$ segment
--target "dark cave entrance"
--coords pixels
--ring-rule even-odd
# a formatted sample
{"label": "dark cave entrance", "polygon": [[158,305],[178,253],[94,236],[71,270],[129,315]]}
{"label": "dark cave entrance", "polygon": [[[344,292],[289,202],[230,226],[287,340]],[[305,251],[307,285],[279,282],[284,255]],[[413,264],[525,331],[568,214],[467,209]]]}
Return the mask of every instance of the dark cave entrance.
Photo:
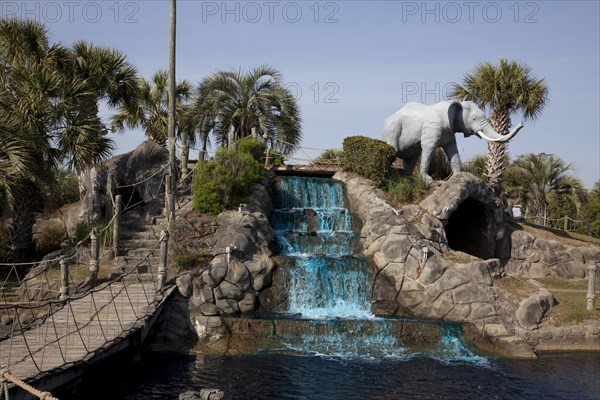
{"label": "dark cave entrance", "polygon": [[489,238],[491,229],[490,224],[493,223],[488,216],[488,212],[484,204],[472,198],[468,198],[458,206],[456,210],[452,213],[445,228],[449,246],[452,250],[461,251],[483,259],[488,259],[493,257],[493,248]]}

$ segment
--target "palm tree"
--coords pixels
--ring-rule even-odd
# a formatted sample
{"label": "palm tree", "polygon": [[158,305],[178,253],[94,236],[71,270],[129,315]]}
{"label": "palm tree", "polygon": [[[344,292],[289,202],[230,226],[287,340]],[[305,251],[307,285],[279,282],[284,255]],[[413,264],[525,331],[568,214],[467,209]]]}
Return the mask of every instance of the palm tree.
{"label": "palm tree", "polygon": [[288,154],[298,148],[301,138],[301,122],[298,108],[292,93],[283,86],[280,71],[264,64],[246,73],[240,70],[234,71],[220,71],[202,80],[199,87],[194,109],[197,120],[197,130],[205,141],[211,131],[219,145],[230,147],[237,140],[252,135],[253,130],[267,140],[272,149]]}
{"label": "palm tree", "polygon": [[585,193],[581,181],[567,174],[571,168],[571,164],[566,164],[559,158],[541,153],[543,154],[529,154],[521,156],[507,168],[506,179],[506,192],[510,198],[521,203],[528,214],[534,216],[539,224],[546,225],[550,214],[550,203],[552,199],[560,198],[569,200],[577,209],[581,208]]}
{"label": "palm tree", "polygon": [[[118,96],[126,97],[131,93],[126,89],[127,77],[136,72],[118,53],[88,46],[89,53],[82,54],[58,44],[50,45],[45,27],[36,21],[0,20],[0,160],[1,182],[6,189],[8,202],[12,219],[9,229],[10,239],[10,252],[13,259],[21,259],[32,256],[27,253],[32,241],[31,234],[36,212],[41,205],[40,186],[51,184],[55,177],[54,173],[61,164],[80,170],[109,156],[114,145],[112,140],[106,138],[106,131],[98,116],[97,102],[106,98],[109,105],[119,101]],[[89,66],[93,57],[99,58],[99,70]],[[111,63],[111,58],[116,58],[122,62]]]}
{"label": "palm tree", "polygon": [[[456,99],[473,101],[482,108],[488,107],[490,111],[489,118],[491,125],[499,134],[507,135],[511,126],[511,113],[522,112],[524,120],[534,120],[539,117],[548,100],[548,89],[543,79],[539,79],[531,75],[531,68],[526,64],[500,59],[498,65],[487,62],[480,64],[472,74],[465,75],[462,86],[456,82],[450,95]],[[505,167],[506,143],[488,142],[488,155],[487,170],[488,184],[494,189],[497,194],[501,193],[503,178]]]}
{"label": "palm tree", "polygon": [[[114,115],[112,121],[114,129],[122,132],[126,126],[132,129],[137,127],[141,127],[149,139],[163,146],[166,146],[168,129],[168,75],[166,71],[158,70],[149,81],[144,78],[139,78],[137,95],[131,104],[127,104],[120,109],[118,113]],[[176,112],[179,129],[177,133],[180,138],[185,126],[184,119],[186,112],[186,103],[192,94],[192,86],[186,79],[176,84]],[[194,137],[190,134],[189,143],[193,144]]]}

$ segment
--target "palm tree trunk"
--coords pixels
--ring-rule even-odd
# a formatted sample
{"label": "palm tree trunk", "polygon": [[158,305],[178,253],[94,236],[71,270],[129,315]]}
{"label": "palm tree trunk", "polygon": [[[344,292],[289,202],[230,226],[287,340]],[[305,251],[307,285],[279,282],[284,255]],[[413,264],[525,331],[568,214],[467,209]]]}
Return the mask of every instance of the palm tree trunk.
{"label": "palm tree trunk", "polygon": [[[502,192],[502,184],[504,179],[506,148],[506,143],[488,142],[488,150],[487,169],[488,183],[493,189],[498,197]],[[510,117],[507,106],[499,105],[494,107],[491,111],[489,119],[492,127],[497,132],[502,135],[506,135],[509,131],[511,123]]]}
{"label": "palm tree trunk", "polygon": [[17,183],[18,187],[13,191],[11,208],[13,216],[9,226],[9,247],[7,256],[9,261],[18,262],[28,261],[32,259],[34,249],[33,240],[33,228],[35,221],[35,214],[39,209],[40,203],[37,189],[34,183],[26,178]]}

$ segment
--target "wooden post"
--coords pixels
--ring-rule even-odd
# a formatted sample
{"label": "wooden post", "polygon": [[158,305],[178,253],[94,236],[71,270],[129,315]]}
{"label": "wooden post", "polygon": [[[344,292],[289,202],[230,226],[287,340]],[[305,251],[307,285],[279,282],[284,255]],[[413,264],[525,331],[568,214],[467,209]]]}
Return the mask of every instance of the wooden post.
{"label": "wooden post", "polygon": [[568,231],[568,217],[566,214],[564,217],[564,229],[562,230],[567,231]]}
{"label": "wooden post", "polygon": [[175,219],[175,192],[172,186],[173,179],[171,175],[165,175],[165,215],[167,219],[168,225],[170,228],[172,223],[174,223]]}
{"label": "wooden post", "polygon": [[106,217],[108,220],[112,219],[113,213],[113,208],[112,206],[115,194],[116,194],[116,188],[115,177],[114,172],[109,172],[107,177],[106,200]]}
{"label": "wooden post", "polygon": [[69,292],[69,284],[68,267],[66,261],[64,257],[62,257],[59,262],[60,266],[61,274],[60,299],[63,300],[67,298],[68,298]]}
{"label": "wooden post", "polygon": [[188,173],[189,151],[188,136],[186,132],[182,132],[182,142],[180,158],[181,172],[180,180],[183,181],[186,177]]}
{"label": "wooden post", "polygon": [[113,223],[113,249],[114,257],[117,257],[119,254],[119,245],[121,222],[121,213],[122,195],[117,195],[115,198],[115,215]]}
{"label": "wooden post", "polygon": [[168,246],[169,234],[168,230],[162,230],[160,236],[160,256],[158,272],[158,285],[160,289],[165,286],[167,276],[168,254]]}
{"label": "wooden post", "polygon": [[93,228],[90,236],[91,240],[91,249],[90,272],[90,278],[92,285],[96,285],[98,278],[99,266],[100,244],[100,237],[99,228]]}
{"label": "wooden post", "polygon": [[595,297],[596,299],[595,293],[596,273],[597,267],[600,262],[596,261],[595,265],[588,266],[589,278],[588,284],[587,303],[587,310],[591,311],[595,309]]}

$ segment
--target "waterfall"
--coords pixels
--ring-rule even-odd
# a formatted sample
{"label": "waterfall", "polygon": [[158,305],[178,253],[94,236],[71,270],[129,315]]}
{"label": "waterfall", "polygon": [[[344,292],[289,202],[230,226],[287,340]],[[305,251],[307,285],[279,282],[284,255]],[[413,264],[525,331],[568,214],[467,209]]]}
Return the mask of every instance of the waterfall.
{"label": "waterfall", "polygon": [[[408,358],[419,356],[431,357],[447,362],[468,362],[485,363],[486,359],[475,355],[463,344],[461,326],[457,324],[412,321],[398,318],[377,318],[370,311],[372,294],[373,270],[364,257],[356,255],[353,251],[356,234],[352,229],[352,218],[344,203],[344,191],[341,183],[327,178],[279,177],[272,223],[280,249],[278,260],[278,280],[283,283],[285,299],[275,313],[276,334],[288,351],[339,357],[379,358],[383,357]],[[410,346],[412,350],[408,352],[403,342]],[[434,348],[427,348],[426,343],[431,344]]]}
{"label": "waterfall", "polygon": [[342,184],[332,179],[317,178],[281,177],[279,181],[279,194],[272,224],[276,232],[276,237],[281,249],[280,254],[286,258],[282,268],[285,272],[289,300],[286,312],[290,314],[299,314],[307,318],[373,318],[370,312],[372,271],[365,258],[353,256],[353,243],[356,235],[352,230],[350,214],[344,203],[344,193]]}

